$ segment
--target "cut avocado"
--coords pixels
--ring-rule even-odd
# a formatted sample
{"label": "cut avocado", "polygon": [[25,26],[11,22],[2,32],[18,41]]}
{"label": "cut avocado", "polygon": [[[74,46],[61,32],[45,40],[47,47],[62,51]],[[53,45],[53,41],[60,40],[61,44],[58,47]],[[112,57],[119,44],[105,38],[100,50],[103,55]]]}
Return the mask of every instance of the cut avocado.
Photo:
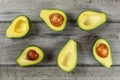
{"label": "cut avocado", "polygon": [[107,14],[103,12],[100,12],[87,10],[85,11],[83,11],[83,12],[79,14],[77,21],[77,23],[80,29],[81,28],[83,30],[87,31],[92,30],[103,24],[107,21]]}
{"label": "cut avocado", "polygon": [[23,15],[16,17],[8,27],[6,31],[6,37],[9,38],[22,38],[23,37],[29,32],[30,28],[30,21],[28,17]]}
{"label": "cut avocado", "polygon": [[61,10],[55,9],[44,9],[40,11],[40,15],[39,15],[42,20],[46,23],[49,28],[55,31],[61,31],[65,29],[67,21],[67,17],[65,13]]}
{"label": "cut avocado", "polygon": [[20,66],[28,66],[37,64],[42,61],[44,57],[44,53],[41,48],[40,48],[36,46],[30,46],[24,49],[24,50],[19,56],[16,61]]}
{"label": "cut avocado", "polygon": [[77,43],[72,39],[70,39],[64,46],[60,51],[58,55],[57,60],[58,65],[62,70],[66,72],[70,72],[76,67],[77,61],[77,55],[78,57],[77,53],[78,55],[77,50]]}
{"label": "cut avocado", "polygon": [[94,44],[92,48],[92,51],[94,56],[96,60],[107,68],[110,68],[113,63],[112,60],[112,55],[110,46],[108,42],[104,39],[97,39]]}

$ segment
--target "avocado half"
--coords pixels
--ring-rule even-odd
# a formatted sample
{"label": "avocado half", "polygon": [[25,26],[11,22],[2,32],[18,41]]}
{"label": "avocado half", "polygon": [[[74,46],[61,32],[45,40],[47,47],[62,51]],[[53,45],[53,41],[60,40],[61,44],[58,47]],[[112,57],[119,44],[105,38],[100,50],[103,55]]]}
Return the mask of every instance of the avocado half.
{"label": "avocado half", "polygon": [[39,15],[41,19],[45,22],[48,27],[54,31],[63,31],[65,29],[67,22],[67,17],[65,13],[66,12],[61,11],[63,10],[55,9],[43,9],[41,10]]}
{"label": "avocado half", "polygon": [[112,54],[110,46],[108,42],[108,41],[105,40],[105,39],[99,38],[101,39],[97,39],[93,45],[92,50],[93,55],[96,60],[107,68],[109,69],[113,63],[112,58]]}
{"label": "avocado half", "polygon": [[73,71],[73,70],[76,66],[77,65],[77,61],[78,57],[77,58],[78,54],[77,49],[77,45],[76,41],[75,41],[72,39],[70,39],[64,46],[60,51],[58,54],[57,61],[57,63],[61,70],[66,71],[64,72],[69,72]]}
{"label": "avocado half", "polygon": [[37,46],[30,46],[26,48],[22,51],[22,52],[18,57],[16,60],[16,61],[19,65],[20,66],[29,66],[34,65],[39,63],[43,60],[44,56],[44,53],[42,49]]}
{"label": "avocado half", "polygon": [[26,36],[30,29],[30,21],[28,17],[24,15],[19,15],[21,16],[17,16],[8,27],[6,30],[6,37],[9,38],[21,38],[25,36],[25,34]]}
{"label": "avocado half", "polygon": [[107,14],[103,12],[99,12],[90,10],[86,10],[82,12],[78,15],[77,23],[80,29],[87,31],[92,30],[98,27],[103,24],[107,21]]}

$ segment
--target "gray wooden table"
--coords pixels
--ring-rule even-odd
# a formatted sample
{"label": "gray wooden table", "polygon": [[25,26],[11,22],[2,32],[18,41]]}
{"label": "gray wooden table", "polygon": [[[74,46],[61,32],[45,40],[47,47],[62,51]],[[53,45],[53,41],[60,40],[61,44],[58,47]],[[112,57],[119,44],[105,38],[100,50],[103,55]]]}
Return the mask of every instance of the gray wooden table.
{"label": "gray wooden table", "polygon": [[[120,0],[0,0],[0,80],[120,80]],[[57,65],[56,62],[57,53],[64,44],[69,38],[71,38],[75,39],[78,43],[78,64],[74,71],[70,73],[66,73],[60,70]],[[86,32],[79,29],[76,23],[76,19],[78,14],[82,11],[88,9],[86,10],[91,9],[106,12],[108,15],[108,22],[95,30]],[[39,17],[39,11],[44,8],[56,8],[64,10],[67,13],[68,17],[68,24],[66,29],[62,32],[56,32],[52,31],[43,23]],[[102,37],[108,40],[110,43],[112,50],[113,54],[113,65],[109,70],[99,64],[93,57],[91,51],[91,47],[93,43],[97,37]],[[30,32],[25,38],[19,39],[7,39],[5,36],[5,31],[8,25],[10,24],[14,17],[18,16],[19,15],[27,15],[31,20],[32,24],[32,28]],[[46,56],[43,62],[35,66],[29,67],[19,67],[16,63],[16,58],[21,52],[25,47],[29,46],[30,45],[37,45],[41,47],[42,47],[45,52]]]}

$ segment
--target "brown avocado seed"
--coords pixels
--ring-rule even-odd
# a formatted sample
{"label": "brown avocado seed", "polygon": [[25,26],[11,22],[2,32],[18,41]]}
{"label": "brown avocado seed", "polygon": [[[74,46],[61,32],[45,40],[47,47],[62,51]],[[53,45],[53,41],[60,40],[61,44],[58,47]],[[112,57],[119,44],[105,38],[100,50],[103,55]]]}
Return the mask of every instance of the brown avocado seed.
{"label": "brown avocado seed", "polygon": [[64,17],[59,13],[54,13],[49,16],[49,17],[51,24],[57,27],[59,27],[63,24],[64,20]]}
{"label": "brown avocado seed", "polygon": [[98,56],[102,58],[106,58],[108,56],[109,50],[107,45],[103,43],[102,43],[98,44],[98,46],[96,48],[96,52]]}
{"label": "brown avocado seed", "polygon": [[27,59],[30,60],[37,60],[39,56],[39,54],[34,50],[29,50],[27,54]]}

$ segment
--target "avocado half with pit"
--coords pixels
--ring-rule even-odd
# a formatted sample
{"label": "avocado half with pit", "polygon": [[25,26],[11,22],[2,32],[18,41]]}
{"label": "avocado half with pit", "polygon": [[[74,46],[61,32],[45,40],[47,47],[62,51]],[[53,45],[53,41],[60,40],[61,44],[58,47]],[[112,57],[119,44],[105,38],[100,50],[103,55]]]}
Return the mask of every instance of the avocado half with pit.
{"label": "avocado half with pit", "polygon": [[86,10],[86,11],[81,12],[78,17],[77,22],[77,23],[80,29],[81,28],[83,30],[87,31],[92,30],[98,27],[103,24],[107,21],[107,14],[103,12],[99,12],[90,10]]}
{"label": "avocado half with pit", "polygon": [[64,72],[69,72],[73,71],[73,68],[74,70],[77,64],[77,57],[78,59],[77,55],[78,57],[77,46],[76,40],[75,42],[73,39],[70,39],[64,46],[60,51],[58,54],[57,61],[58,66],[62,69],[60,70],[66,71]]}
{"label": "avocado half with pit", "polygon": [[66,12],[61,11],[63,10],[53,9],[43,9],[41,10],[39,15],[42,20],[46,23],[49,28],[55,31],[61,31],[65,29],[67,22],[67,17],[65,13]]}
{"label": "avocado half with pit", "polygon": [[44,56],[44,53],[42,49],[37,46],[30,46],[26,48],[22,51],[22,52],[18,57],[16,60],[17,63],[21,66],[29,66],[34,65],[39,63],[43,60]]}
{"label": "avocado half with pit", "polygon": [[24,15],[19,15],[21,16],[17,16],[8,27],[6,30],[6,37],[9,38],[21,38],[25,36],[25,34],[26,36],[30,29],[30,21],[28,17]]}
{"label": "avocado half with pit", "polygon": [[113,63],[112,58],[112,54],[110,46],[108,42],[109,41],[107,41],[104,39],[100,39],[102,38],[98,39],[97,39],[93,45],[92,50],[93,55],[97,61],[103,65],[107,68],[110,68]]}

